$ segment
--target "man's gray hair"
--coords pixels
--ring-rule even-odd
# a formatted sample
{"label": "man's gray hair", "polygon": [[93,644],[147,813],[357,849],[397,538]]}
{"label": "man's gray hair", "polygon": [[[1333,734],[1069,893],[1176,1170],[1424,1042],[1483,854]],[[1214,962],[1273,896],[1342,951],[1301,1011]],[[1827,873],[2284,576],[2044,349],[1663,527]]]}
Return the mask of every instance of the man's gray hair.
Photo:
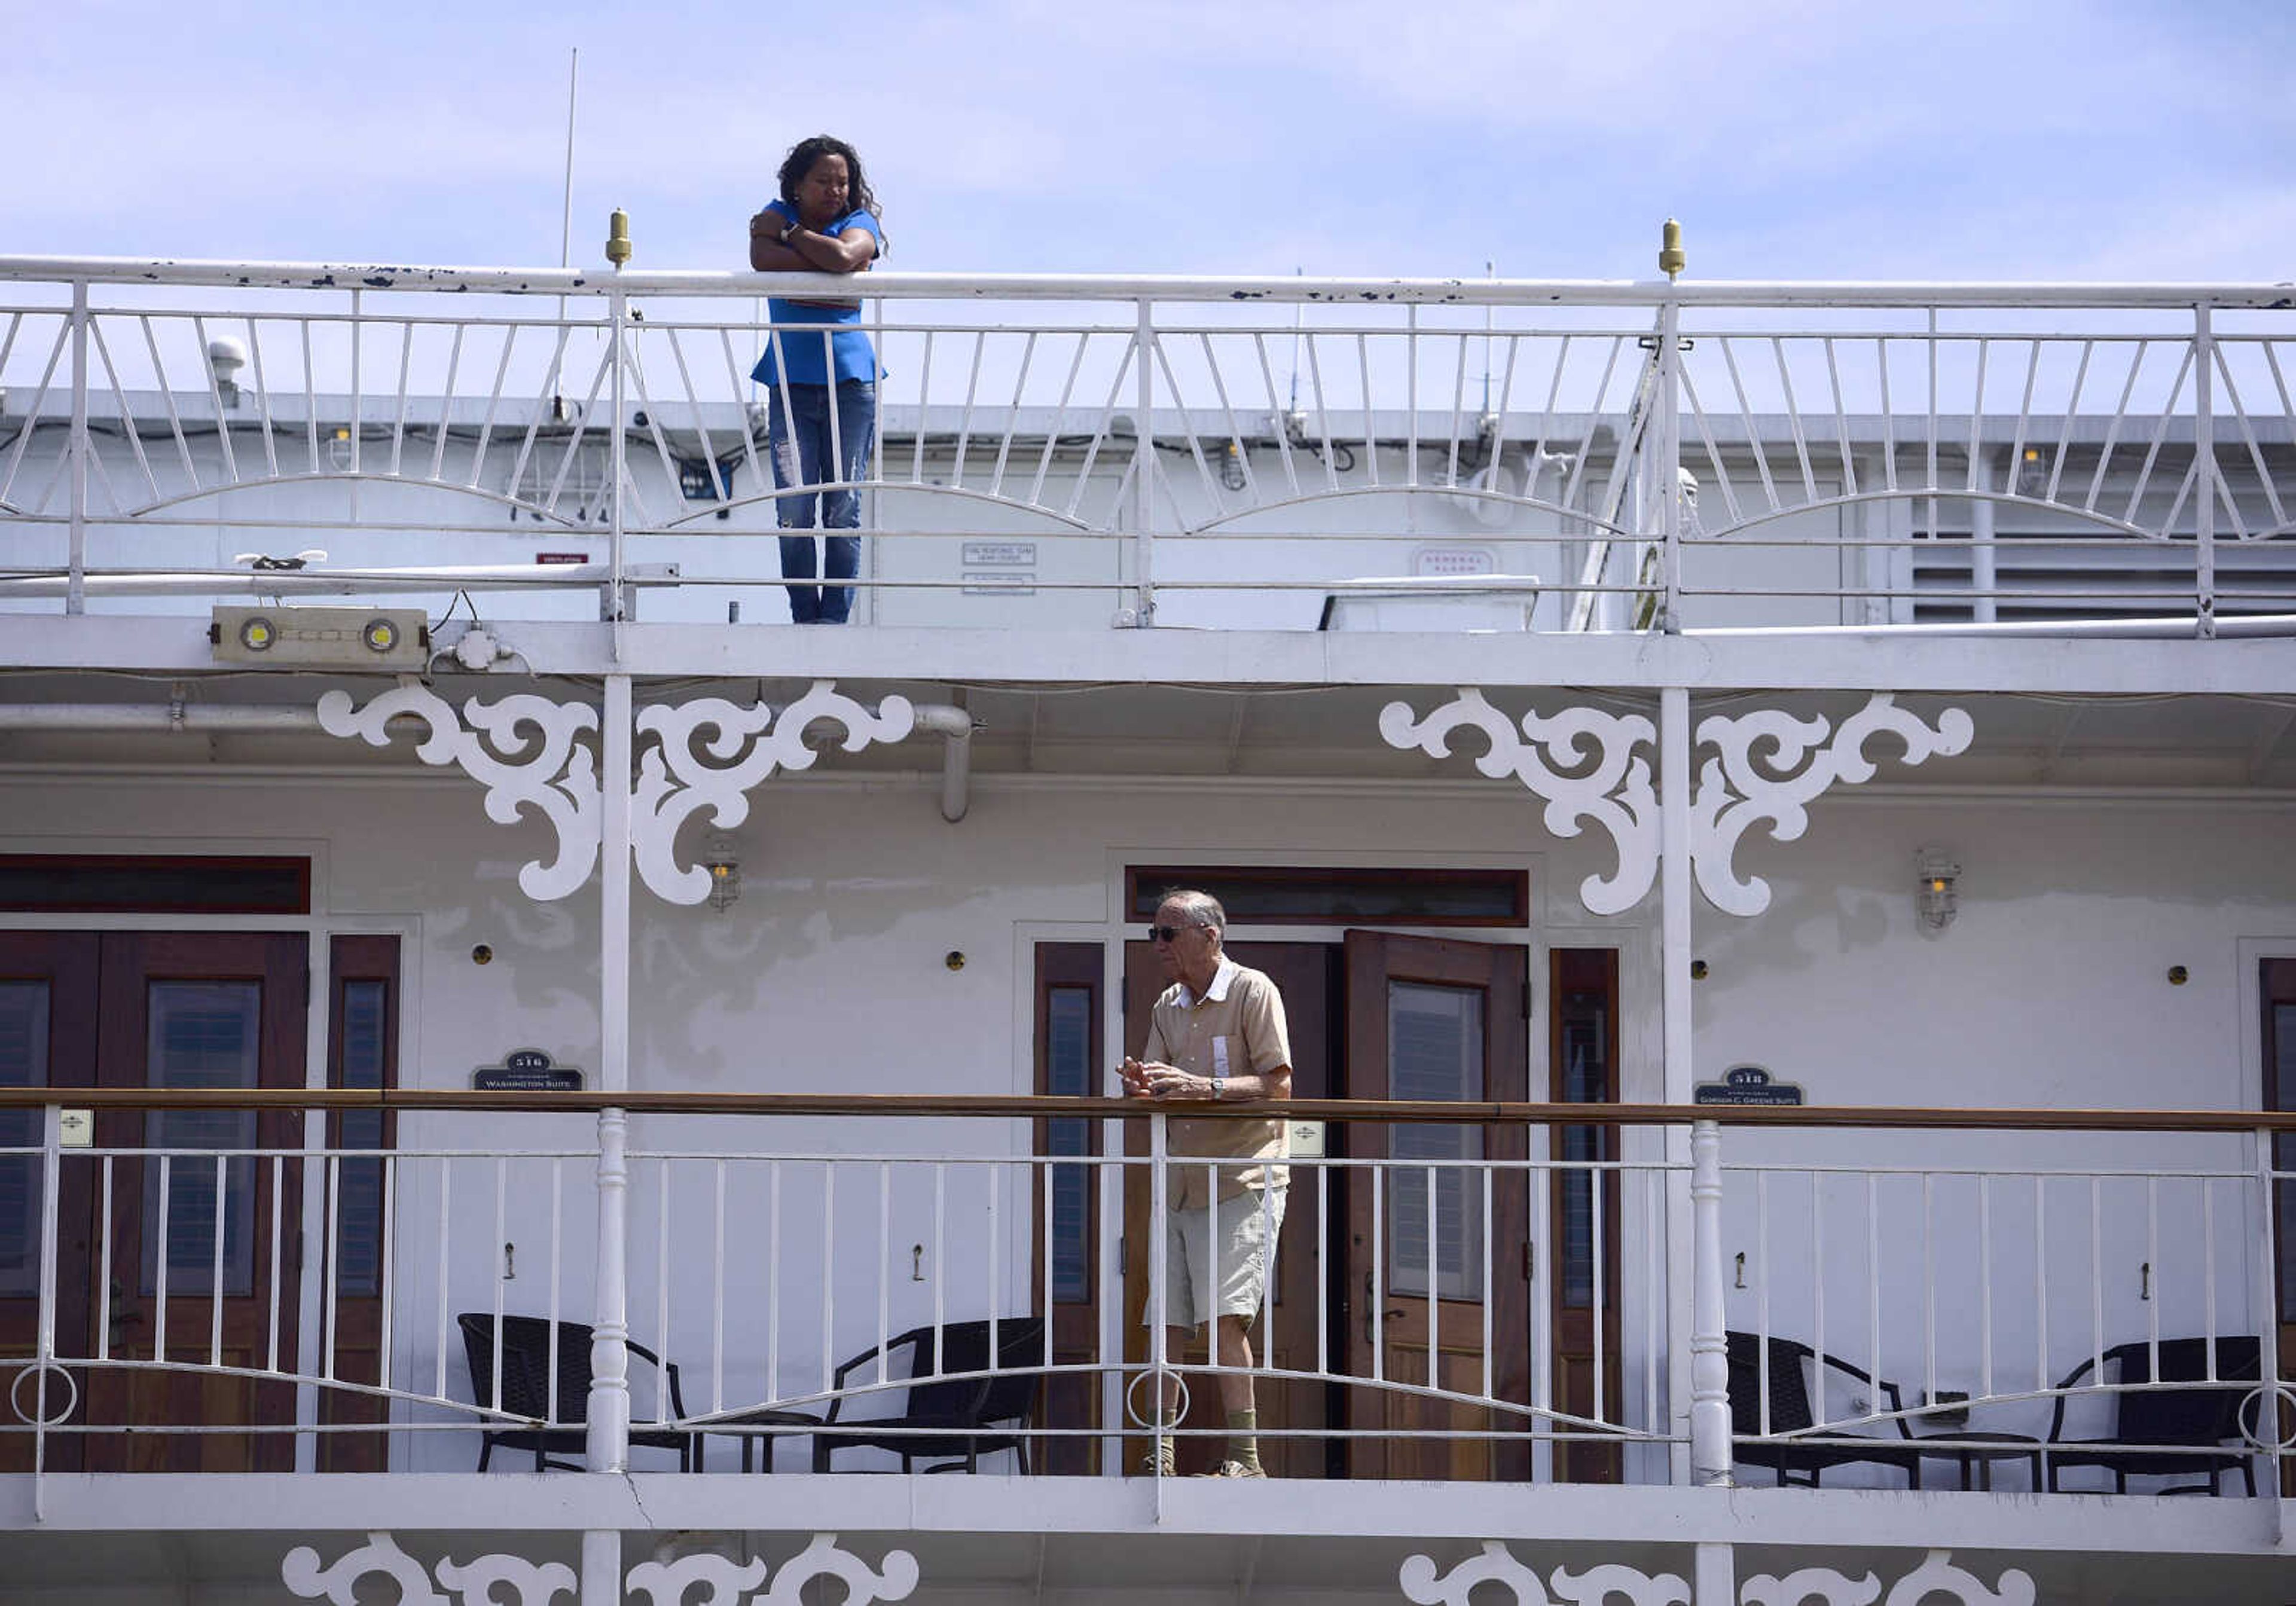
{"label": "man's gray hair", "polygon": [[1191,923],[1224,936],[1226,919],[1223,906],[1217,898],[1201,890],[1182,889],[1166,890],[1159,899],[1158,908],[1176,904],[1181,906]]}

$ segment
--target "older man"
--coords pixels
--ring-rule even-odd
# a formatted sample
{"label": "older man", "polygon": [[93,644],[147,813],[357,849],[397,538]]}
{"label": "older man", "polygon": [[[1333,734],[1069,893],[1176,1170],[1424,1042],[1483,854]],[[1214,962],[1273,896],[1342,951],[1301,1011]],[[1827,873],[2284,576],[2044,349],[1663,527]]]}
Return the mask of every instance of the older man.
{"label": "older man", "polygon": [[[1170,1122],[1168,1151],[1175,1159],[1169,1176],[1161,1299],[1152,1289],[1143,1323],[1153,1326],[1160,1312],[1168,1327],[1167,1355],[1179,1354],[1190,1333],[1211,1319],[1219,1389],[1226,1415],[1226,1454],[1213,1476],[1264,1478],[1258,1453],[1249,1325],[1262,1306],[1288,1184],[1285,1123],[1277,1119],[1175,1118]],[[1168,986],[1155,1004],[1141,1058],[1125,1060],[1119,1074],[1130,1095],[1157,1102],[1239,1102],[1290,1097],[1292,1068],[1285,1014],[1279,990],[1269,978],[1224,955],[1225,913],[1218,900],[1201,891],[1175,890],[1162,897],[1150,934]],[[1167,1373],[1162,1383],[1159,1439],[1151,1471],[1173,1473],[1178,1380]]]}

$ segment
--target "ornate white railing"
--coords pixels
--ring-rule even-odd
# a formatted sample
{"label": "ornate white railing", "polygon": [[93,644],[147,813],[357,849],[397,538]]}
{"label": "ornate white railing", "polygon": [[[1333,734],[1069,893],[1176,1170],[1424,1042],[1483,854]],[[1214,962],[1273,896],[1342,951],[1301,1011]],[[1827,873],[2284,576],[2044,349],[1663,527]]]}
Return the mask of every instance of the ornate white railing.
{"label": "ornate white railing", "polygon": [[[2103,615],[2183,616],[2207,635],[2219,614],[2296,610],[2296,409],[2288,383],[2296,323],[2280,287],[1738,284],[1081,278],[871,274],[864,321],[883,362],[873,452],[858,481],[873,548],[857,586],[885,622],[1314,623],[1323,598],[1431,592],[1495,599],[1554,628],[2041,621]],[[16,595],[60,594],[69,610],[112,591],[603,589],[609,613],[627,618],[639,590],[739,601],[778,584],[764,389],[748,377],[759,351],[823,336],[764,318],[763,294],[855,289],[829,277],[0,259],[0,513]]]}
{"label": "ornate white railing", "polygon": [[[596,1149],[66,1148],[58,1089],[0,1101],[47,1106],[45,1142],[0,1152],[10,1195],[26,1203],[0,1312],[31,1340],[9,1346],[0,1456],[13,1470],[173,1466],[167,1446],[229,1438],[250,1469],[351,1465],[333,1446],[365,1444],[370,1466],[463,1471],[481,1435],[508,1436],[508,1450],[613,1470],[664,1452],[692,1466],[772,1463],[776,1440],[865,1430],[914,1382],[1019,1381],[1026,1407],[980,1437],[1024,1445],[1036,1470],[1120,1471],[1140,1459],[1160,1373],[1210,1397],[1226,1367],[1173,1352],[1140,1318],[1169,1297],[1143,1271],[1175,1190],[1211,1168],[1161,1153],[1032,1155],[981,1145],[875,1150],[883,1120],[822,1127],[853,1140],[762,1149],[746,1141],[622,1150],[612,1110]],[[2296,1406],[2276,1370],[2273,1192],[2296,1182],[2270,1166],[2268,1116],[2109,1117],[2161,1164],[2035,1166],[2035,1143],[2130,1143],[2062,1134],[2024,1141],[2020,1162],[1857,1166],[1767,1159],[1723,1164],[1724,1127],[1636,1105],[1621,1159],[1495,1159],[1439,1143],[1391,1157],[1293,1159],[1287,1233],[1252,1333],[1266,1454],[1295,1475],[1426,1476],[1470,1460],[1499,1477],[1717,1482],[1738,1467],[1918,1486],[1924,1471],[2010,1487],[2089,1488],[2141,1454],[2140,1478],[2218,1475],[2276,1494],[2272,1457]],[[1583,1109],[1388,1105],[1334,1117],[1430,1134],[1567,1123]],[[2221,1437],[2116,1438],[2115,1400],[2178,1394],[2227,1418]],[[985,1116],[1007,1137],[1017,1117],[1133,1110],[1111,1100],[925,1100],[934,1113]],[[917,1456],[963,1456],[966,1433],[920,1427]],[[889,1358],[888,1343],[920,1328],[937,1336],[922,1365]],[[1180,1422],[1185,1457],[1223,1430],[1210,1412]],[[1728,1132],[1742,1151],[1792,1144],[1776,1127]],[[1670,1242],[1689,1246],[1687,1300],[1669,1283]],[[1663,1155],[1666,1125],[1692,1127],[1687,1162]],[[1969,1113],[1956,1124],[2045,1125],[2024,1112]],[[982,1321],[997,1324],[968,1360],[955,1335]],[[860,1102],[811,1099],[783,1112],[818,1118]],[[1300,1416],[1284,1402],[1338,1397],[1344,1410]]]}

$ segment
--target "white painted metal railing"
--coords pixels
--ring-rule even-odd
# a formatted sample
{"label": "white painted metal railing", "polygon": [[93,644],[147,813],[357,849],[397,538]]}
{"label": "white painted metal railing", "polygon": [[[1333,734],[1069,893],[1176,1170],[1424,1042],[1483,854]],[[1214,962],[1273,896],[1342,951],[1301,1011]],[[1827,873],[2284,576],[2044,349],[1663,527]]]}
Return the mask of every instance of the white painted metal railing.
{"label": "white painted metal railing", "polygon": [[[2179,615],[2207,635],[2218,614],[2296,612],[2295,320],[2279,287],[1742,284],[1077,278],[870,274],[865,324],[884,369],[865,472],[802,490],[861,490],[873,554],[857,585],[885,622],[1316,623],[1324,598],[1496,597],[1551,628],[1946,623]],[[851,291],[851,281],[775,276],[0,259],[0,517],[15,595],[60,594],[68,611],[109,592],[603,590],[611,605],[641,592],[772,602],[775,504],[757,355],[826,336],[763,319],[762,293]],[[310,545],[329,555],[256,573],[237,549],[286,561]],[[537,566],[543,547],[603,568]]]}
{"label": "white painted metal railing", "polygon": [[[33,1342],[0,1359],[11,1384],[0,1452],[16,1468],[160,1466],[167,1442],[244,1437],[250,1466],[336,1466],[332,1441],[383,1442],[398,1470],[463,1470],[479,1433],[548,1435],[561,1458],[605,1431],[604,1466],[685,1446],[697,1465],[772,1458],[776,1439],[867,1430],[912,1384],[1021,1378],[1035,1404],[992,1430],[1047,1463],[1116,1473],[1138,1457],[1160,1372],[1214,1392],[1220,1366],[1167,1352],[1161,1323],[1137,1327],[1167,1298],[1155,1277],[1125,1279],[1123,1258],[1155,1260],[1165,1201],[1185,1180],[1215,1184],[1216,1165],[1148,1154],[1027,1156],[985,1140],[881,1150],[882,1121],[829,1127],[840,1140],[767,1149],[749,1141],[633,1148],[611,1178],[598,1149],[67,1149],[53,1107],[40,1146],[0,1152],[37,1200]],[[2251,1476],[2268,1497],[2289,1397],[2276,1369],[2273,1193],[2296,1178],[2272,1169],[2266,1134],[2142,1137],[2164,1162],[2103,1165],[1814,1163],[1792,1158],[1722,1162],[1723,1129],[1698,1120],[1688,1172],[1657,1161],[1316,1157],[1293,1159],[1288,1234],[1255,1326],[1252,1366],[1271,1455],[1306,1441],[1310,1473],[1374,1475],[1398,1445],[1464,1446],[1510,1477],[1562,1478],[1577,1446],[1618,1454],[1611,1478],[1712,1481],[1736,1465],[1805,1470],[1813,1454],[1838,1480],[1919,1481],[1923,1467],[2027,1463],[2035,1487],[2096,1487],[2098,1446]],[[2223,1397],[2240,1396],[2237,1431],[2167,1446],[2115,1439],[2112,1402],[2134,1392]],[[913,1372],[885,1354],[898,1334],[983,1321],[1016,1325],[1026,1340]],[[1712,1439],[1686,1425],[1692,1356],[1726,1356],[1729,1426]],[[661,1364],[614,1366],[623,1335],[581,1324],[606,1274],[625,1286],[628,1339]],[[1692,1289],[1682,1310],[1668,1284],[1669,1234],[1690,1225]],[[1280,1402],[1293,1386],[1349,1401],[1331,1420],[1288,1418]],[[627,1377],[627,1415],[599,1416],[594,1375]],[[964,1455],[965,1434],[916,1428],[916,1455]],[[1070,1110],[1076,1101],[987,1101],[1001,1134],[1019,1107]],[[1802,1347],[1804,1409],[1774,1365]],[[2109,1364],[2133,1346],[2156,1381],[2140,1385]],[[519,1400],[521,1365],[568,1391]],[[550,1337],[527,1354],[504,1333],[521,1317]],[[168,1378],[210,1379],[189,1411]],[[1520,1231],[1523,1288],[1504,1292]],[[1739,1131],[1730,1145],[1757,1151],[1778,1136]],[[1591,1319],[1562,1333],[1561,1307],[1572,1303]],[[299,1258],[297,1220],[324,1223]],[[1108,1225],[1085,1236],[1084,1200]],[[2204,1364],[2176,1369],[2197,1340]]]}

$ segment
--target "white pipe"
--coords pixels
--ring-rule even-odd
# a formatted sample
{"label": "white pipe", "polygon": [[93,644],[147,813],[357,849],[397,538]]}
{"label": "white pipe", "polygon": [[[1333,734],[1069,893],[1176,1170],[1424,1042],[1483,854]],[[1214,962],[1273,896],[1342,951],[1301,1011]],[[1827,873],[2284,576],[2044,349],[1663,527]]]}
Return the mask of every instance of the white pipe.
{"label": "white pipe", "polygon": [[[217,704],[186,701],[173,703],[0,703],[0,731],[58,731],[87,732],[156,731],[190,734],[267,732],[320,732],[316,708],[299,705]],[[944,738],[940,807],[944,819],[952,823],[964,820],[969,809],[970,745],[976,725],[969,710],[954,705],[923,704],[914,706],[914,732]],[[413,728],[422,723],[409,715],[392,723]]]}
{"label": "white pipe", "polygon": [[[1685,638],[1890,637],[1969,636],[2030,638],[2097,637],[2121,639],[2192,639],[2194,630],[2194,615],[2181,617],[2008,621],[1993,623],[1954,622],[1882,625],[1709,627],[1683,631]],[[2218,637],[2284,637],[2296,635],[2296,613],[2225,617],[2217,622]]]}
{"label": "white pipe", "polygon": [[[264,598],[305,595],[351,595],[464,589],[592,587],[612,578],[612,565],[594,562],[566,565],[496,564],[323,571],[124,572],[85,575],[83,586],[87,596],[133,596],[191,594],[248,594]],[[0,598],[67,595],[69,578],[57,575],[0,578]],[[630,565],[624,572],[630,577],[676,578],[668,566]]]}

